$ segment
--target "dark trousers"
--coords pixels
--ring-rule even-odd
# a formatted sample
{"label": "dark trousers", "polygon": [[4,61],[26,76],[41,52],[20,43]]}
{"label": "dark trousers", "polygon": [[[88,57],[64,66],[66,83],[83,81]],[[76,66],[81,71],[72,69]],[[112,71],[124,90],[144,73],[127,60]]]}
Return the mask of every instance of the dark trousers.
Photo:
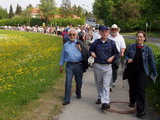
{"label": "dark trousers", "polygon": [[75,76],[76,86],[76,94],[77,96],[81,95],[82,80],[83,74],[83,66],[80,62],[80,64],[75,64],[67,63],[66,66],[66,74],[65,89],[65,93],[64,102],[70,102],[71,97],[71,93],[72,83],[73,76]]}
{"label": "dark trousers", "polygon": [[141,112],[145,110],[145,94],[147,83],[147,76],[145,72],[143,71],[139,71],[132,69],[131,68],[130,74],[128,79],[129,85],[129,94],[130,102],[131,104],[135,104],[136,102],[137,108],[137,112]]}
{"label": "dark trousers", "polygon": [[122,59],[118,58],[114,60],[112,64],[112,69],[113,73],[112,71],[112,76],[113,82],[116,82],[117,78],[118,70],[120,62],[120,60]]}

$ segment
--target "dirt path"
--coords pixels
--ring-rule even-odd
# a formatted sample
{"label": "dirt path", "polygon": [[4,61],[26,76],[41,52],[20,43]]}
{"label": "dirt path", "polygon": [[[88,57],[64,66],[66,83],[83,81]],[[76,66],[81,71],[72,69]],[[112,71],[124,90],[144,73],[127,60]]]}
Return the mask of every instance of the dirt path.
{"label": "dirt path", "polygon": [[[136,117],[136,113],[135,112],[131,114],[120,114],[108,111],[101,111],[101,105],[96,105],[95,102],[97,98],[97,92],[95,86],[93,75],[93,69],[90,68],[84,75],[83,82],[82,94],[82,98],[77,100],[75,95],[73,95],[72,100],[70,104],[64,107],[62,114],[58,115],[54,120],[138,120],[140,119]],[[118,79],[116,82],[116,86],[110,94],[111,102],[115,101],[119,101],[128,102],[128,82],[126,81],[124,81],[124,87],[123,89],[122,74],[122,70],[120,67]],[[109,109],[121,111],[126,111],[131,110],[128,106],[128,104],[126,103],[111,103],[111,108]],[[148,106],[146,109],[146,115],[144,119],[145,120],[160,120],[160,116],[157,116]]]}

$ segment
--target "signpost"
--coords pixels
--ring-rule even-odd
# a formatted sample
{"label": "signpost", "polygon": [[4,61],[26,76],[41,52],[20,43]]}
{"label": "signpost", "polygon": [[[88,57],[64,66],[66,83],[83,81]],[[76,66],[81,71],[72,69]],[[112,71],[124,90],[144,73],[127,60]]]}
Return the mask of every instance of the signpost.
{"label": "signpost", "polygon": [[148,22],[146,22],[146,34],[147,34]]}

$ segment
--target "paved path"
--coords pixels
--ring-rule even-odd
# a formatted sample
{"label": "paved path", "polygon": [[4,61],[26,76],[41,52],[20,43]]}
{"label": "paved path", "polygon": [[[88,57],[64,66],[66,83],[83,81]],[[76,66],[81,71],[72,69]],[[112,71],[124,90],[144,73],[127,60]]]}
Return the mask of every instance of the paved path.
{"label": "paved path", "polygon": [[[72,96],[72,100],[70,104],[64,107],[62,114],[58,115],[54,120],[138,120],[140,119],[136,117],[136,113],[128,114],[120,114],[112,112],[106,111],[101,111],[101,105],[96,105],[95,102],[97,98],[97,92],[95,86],[93,74],[93,70],[91,67],[84,75],[83,80],[82,97],[81,99],[77,99],[75,95]],[[116,86],[113,91],[110,95],[111,101],[121,101],[128,102],[128,82],[126,81],[124,81],[124,87],[123,89],[122,74],[122,70],[120,67],[119,72],[118,80],[116,82]],[[160,116],[155,115],[155,114],[151,108],[147,107],[146,110],[146,115],[144,119],[142,120],[160,120]],[[118,110],[122,111],[122,110],[126,111],[127,110],[131,110],[128,106],[128,104],[120,103],[112,103],[110,109]]]}

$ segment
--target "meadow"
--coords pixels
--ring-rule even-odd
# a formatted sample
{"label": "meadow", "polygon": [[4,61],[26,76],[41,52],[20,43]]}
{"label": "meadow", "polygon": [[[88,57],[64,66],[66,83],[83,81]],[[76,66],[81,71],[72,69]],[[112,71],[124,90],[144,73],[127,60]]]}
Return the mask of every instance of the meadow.
{"label": "meadow", "polygon": [[25,32],[13,31],[6,31],[0,30],[0,120],[8,120],[13,118],[18,115],[21,108],[19,106],[25,105],[31,101],[39,98],[40,93],[43,93],[53,85],[55,84],[56,80],[59,75],[59,63],[60,55],[62,47],[62,39],[59,37],[44,34],[36,33]]}

